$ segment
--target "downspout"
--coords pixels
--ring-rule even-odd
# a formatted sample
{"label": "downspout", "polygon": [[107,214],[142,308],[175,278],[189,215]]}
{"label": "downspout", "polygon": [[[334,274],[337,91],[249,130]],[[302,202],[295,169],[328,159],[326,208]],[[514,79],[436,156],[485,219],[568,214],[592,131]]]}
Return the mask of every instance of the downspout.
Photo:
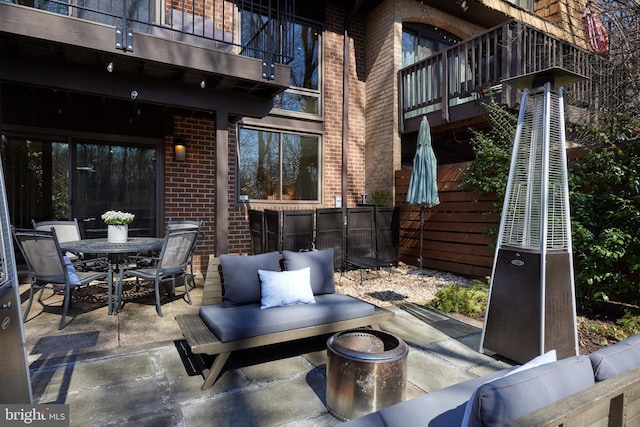
{"label": "downspout", "polygon": [[344,22],[343,51],[343,97],[342,142],[342,204],[343,208],[348,206],[348,187],[347,183],[348,177],[348,136],[349,138],[348,127],[349,99],[349,32],[350,22],[352,18],[362,5],[365,0],[356,0],[355,4],[346,16]]}
{"label": "downspout", "polygon": [[344,24],[343,53],[343,98],[342,139],[342,202],[343,200],[342,206],[347,208],[348,202],[347,196],[348,192],[348,187],[347,183],[348,175],[348,118],[349,92],[349,50],[348,27],[349,23],[347,17]]}

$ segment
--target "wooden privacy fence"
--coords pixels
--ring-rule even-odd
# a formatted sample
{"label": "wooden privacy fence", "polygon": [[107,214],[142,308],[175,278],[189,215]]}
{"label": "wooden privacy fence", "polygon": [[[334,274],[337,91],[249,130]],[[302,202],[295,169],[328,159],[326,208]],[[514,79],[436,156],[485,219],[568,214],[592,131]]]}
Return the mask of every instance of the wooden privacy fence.
{"label": "wooden privacy fence", "polygon": [[[423,268],[435,269],[465,275],[479,277],[491,275],[495,250],[487,231],[493,229],[498,230],[501,215],[492,212],[492,206],[497,200],[495,195],[478,195],[462,188],[460,184],[468,163],[457,163],[438,166],[437,176],[440,204],[432,208],[425,208],[424,213],[423,246]],[[395,205],[400,208],[400,227],[399,260],[408,264],[419,265],[420,249],[420,208],[407,203],[406,199],[411,173],[411,169],[395,171]]]}

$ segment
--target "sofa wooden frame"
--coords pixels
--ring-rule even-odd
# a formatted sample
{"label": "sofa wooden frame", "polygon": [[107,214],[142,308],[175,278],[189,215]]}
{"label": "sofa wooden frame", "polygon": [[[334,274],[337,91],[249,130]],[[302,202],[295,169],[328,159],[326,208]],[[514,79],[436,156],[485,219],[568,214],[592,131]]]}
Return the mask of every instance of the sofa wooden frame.
{"label": "sofa wooden frame", "polygon": [[[368,327],[379,329],[378,324],[393,317],[393,312],[376,306],[373,314],[367,316],[273,333],[232,341],[222,342],[216,337],[201,319],[199,314],[188,314],[175,316],[177,321],[192,353],[197,354],[203,354],[215,356],[211,368],[203,370],[205,381],[200,389],[205,390],[211,388],[219,376],[231,353],[235,351],[259,347],[333,333],[353,328]],[[212,256],[209,261],[203,294],[203,305],[222,303],[223,288],[218,269],[220,259]]]}

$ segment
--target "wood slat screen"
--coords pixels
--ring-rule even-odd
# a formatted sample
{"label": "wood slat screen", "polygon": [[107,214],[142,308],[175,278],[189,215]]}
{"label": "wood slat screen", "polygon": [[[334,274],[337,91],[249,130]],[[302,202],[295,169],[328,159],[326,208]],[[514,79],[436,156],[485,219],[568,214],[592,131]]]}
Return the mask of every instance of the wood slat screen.
{"label": "wood slat screen", "polygon": [[[495,249],[487,233],[489,229],[498,229],[500,221],[499,214],[491,212],[496,199],[495,195],[478,195],[462,188],[460,184],[468,163],[456,163],[439,166],[437,175],[440,205],[424,210],[423,251],[423,268],[430,268],[465,275],[479,277],[489,276],[492,269]],[[420,239],[420,208],[405,202],[411,174],[411,170],[400,170],[395,172],[395,203],[400,209],[400,237],[399,260],[412,265],[419,265]]]}

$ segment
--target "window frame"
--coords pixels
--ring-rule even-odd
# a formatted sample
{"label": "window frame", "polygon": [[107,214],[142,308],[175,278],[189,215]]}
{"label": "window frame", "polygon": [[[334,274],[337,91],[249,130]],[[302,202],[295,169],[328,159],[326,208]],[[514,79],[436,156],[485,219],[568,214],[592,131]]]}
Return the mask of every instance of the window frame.
{"label": "window frame", "polygon": [[[270,126],[261,124],[245,123],[238,123],[236,126],[236,162],[235,197],[238,204],[267,205],[321,205],[324,195],[324,147],[322,134],[291,127],[286,127]],[[278,134],[279,149],[279,194],[278,199],[263,199],[245,198],[241,193],[241,149],[240,145],[241,133],[243,129],[254,131],[272,132]],[[317,139],[317,156],[318,160],[317,169],[317,198],[312,200],[283,199],[283,184],[282,180],[283,176],[283,153],[282,146],[283,134],[290,134],[305,137],[312,137]]]}
{"label": "window frame", "polygon": [[317,29],[318,33],[318,63],[317,67],[318,79],[318,89],[312,89],[291,85],[284,93],[297,94],[316,98],[318,103],[318,114],[285,109],[277,107],[275,101],[272,113],[283,116],[295,118],[313,119],[320,120],[324,119],[324,36],[324,27],[322,23],[306,19],[298,19],[293,24],[306,25]]}
{"label": "window frame", "polygon": [[77,143],[88,142],[106,145],[111,144],[116,145],[138,147],[144,146],[155,149],[156,172],[155,195],[156,202],[154,207],[159,214],[155,218],[155,235],[162,233],[164,220],[165,188],[164,147],[165,143],[163,139],[154,137],[132,137],[124,135],[98,133],[67,130],[43,129],[22,126],[6,125],[0,134],[15,138],[56,140],[68,144],[69,185],[67,196],[69,219],[75,218],[77,214],[73,198],[76,193],[77,178],[73,177],[76,166],[76,153]]}

